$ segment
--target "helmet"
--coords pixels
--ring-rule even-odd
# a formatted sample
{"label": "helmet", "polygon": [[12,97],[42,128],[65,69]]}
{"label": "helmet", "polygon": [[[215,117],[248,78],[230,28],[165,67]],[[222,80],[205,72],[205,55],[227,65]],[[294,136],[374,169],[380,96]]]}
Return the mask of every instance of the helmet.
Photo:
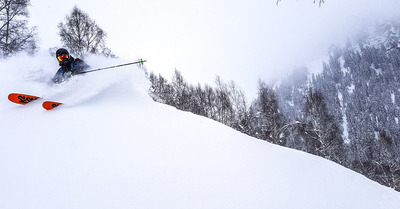
{"label": "helmet", "polygon": [[56,53],[56,57],[60,64],[63,64],[68,62],[70,58],[69,52],[65,49],[63,48],[61,48],[57,50]]}

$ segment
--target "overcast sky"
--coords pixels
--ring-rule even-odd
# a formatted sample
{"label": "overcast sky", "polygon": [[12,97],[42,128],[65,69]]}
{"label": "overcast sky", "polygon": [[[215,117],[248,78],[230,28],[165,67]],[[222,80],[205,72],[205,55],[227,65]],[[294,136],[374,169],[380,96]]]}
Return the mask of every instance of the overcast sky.
{"label": "overcast sky", "polygon": [[198,1],[176,0],[148,0],[144,1],[130,0],[72,0],[61,2],[50,0],[31,0],[30,15],[30,24],[38,26],[41,41],[40,48],[45,49],[61,45],[57,26],[71,11],[74,5],[86,12],[108,34],[107,45],[116,55],[129,60],[134,60],[140,57],[148,60],[147,66],[149,71],[160,73],[170,81],[176,67],[190,83],[197,84],[197,82],[212,84],[217,74],[225,81],[233,80],[244,90],[249,100],[255,97],[258,79],[269,81],[280,78],[297,66],[314,62],[323,58],[331,44],[340,44],[366,24],[377,18],[387,18],[399,13],[400,0],[327,0],[320,8],[310,0],[282,0],[277,7],[275,0],[204,0]]}

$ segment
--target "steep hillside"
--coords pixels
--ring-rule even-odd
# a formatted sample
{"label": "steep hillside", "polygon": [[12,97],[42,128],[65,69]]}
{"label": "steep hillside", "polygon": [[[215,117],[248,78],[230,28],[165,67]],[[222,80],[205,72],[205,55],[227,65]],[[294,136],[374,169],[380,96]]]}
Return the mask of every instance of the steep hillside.
{"label": "steep hillside", "polygon": [[[47,83],[57,67],[48,55],[39,55],[35,58],[20,56],[0,63],[0,108],[0,208],[14,209],[19,208],[41,209],[52,208],[78,209],[141,208],[260,208],[335,209],[374,208],[397,209],[400,204],[400,194],[336,164],[315,156],[274,145],[242,134],[214,121],[155,102],[147,95],[148,82],[141,70],[133,66],[76,77],[60,86]],[[49,112],[42,108],[40,100],[26,106],[19,106],[6,100],[9,92],[24,92],[63,102],[66,104]],[[86,61],[94,67],[115,64],[124,60],[105,60],[92,56]],[[31,59],[43,60],[42,64],[33,64]]]}
{"label": "steep hillside", "polygon": [[[310,124],[317,120],[321,122],[308,127],[288,133],[291,139],[285,146],[307,151],[331,159],[376,181],[400,191],[400,131],[399,126],[400,106],[400,24],[395,21],[386,21],[380,23],[349,40],[345,46],[335,46],[331,48],[329,57],[321,66],[321,72],[312,75],[307,79],[307,69],[298,70],[288,77],[276,90],[279,97],[280,110],[290,121],[299,120],[305,124]],[[325,141],[321,146],[302,142],[307,140],[307,134],[303,137],[304,130],[314,130],[323,130],[328,137],[319,137],[320,141]],[[324,146],[331,150],[328,154],[318,151]],[[330,146],[336,139],[338,146]],[[317,100],[315,95],[322,96]]]}

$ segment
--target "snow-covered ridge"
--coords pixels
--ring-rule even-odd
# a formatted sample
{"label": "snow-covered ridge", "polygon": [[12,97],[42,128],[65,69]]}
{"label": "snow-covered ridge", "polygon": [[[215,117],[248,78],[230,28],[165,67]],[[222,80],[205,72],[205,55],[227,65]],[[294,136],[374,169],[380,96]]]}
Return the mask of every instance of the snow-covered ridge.
{"label": "snow-covered ridge", "polygon": [[[400,204],[400,193],[380,185],[356,173],[324,159],[300,152],[270,144],[244,135],[214,121],[155,102],[147,95],[148,83],[143,71],[132,66],[75,77],[68,82],[60,85],[51,85],[47,82],[54,74],[58,66],[53,58],[44,53],[33,57],[23,55],[0,62],[0,130],[0,208],[14,209],[19,208],[41,209],[52,208],[78,209],[143,208],[266,208],[275,209],[290,208],[303,209],[372,208],[397,209]],[[38,101],[22,107],[6,100],[9,92],[20,92],[33,94],[66,103],[53,111],[45,111]],[[85,61],[94,68],[118,64],[125,60],[108,60],[98,57],[90,57]]]}
{"label": "snow-covered ridge", "polygon": [[379,48],[383,45],[386,49],[388,51],[395,49],[397,50],[400,49],[400,23],[396,20],[378,20],[368,28],[368,27],[364,29],[365,31],[359,33],[353,38],[355,43],[352,47],[358,51],[361,51],[360,47],[366,47],[364,48],[370,47]]}

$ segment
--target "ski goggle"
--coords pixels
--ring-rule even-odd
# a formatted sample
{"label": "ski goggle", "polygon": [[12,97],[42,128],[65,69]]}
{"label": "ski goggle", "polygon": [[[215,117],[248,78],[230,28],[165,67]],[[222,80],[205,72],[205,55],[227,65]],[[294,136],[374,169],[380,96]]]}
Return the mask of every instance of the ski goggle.
{"label": "ski goggle", "polygon": [[69,58],[69,55],[61,55],[57,57],[58,61],[62,62],[63,61]]}

